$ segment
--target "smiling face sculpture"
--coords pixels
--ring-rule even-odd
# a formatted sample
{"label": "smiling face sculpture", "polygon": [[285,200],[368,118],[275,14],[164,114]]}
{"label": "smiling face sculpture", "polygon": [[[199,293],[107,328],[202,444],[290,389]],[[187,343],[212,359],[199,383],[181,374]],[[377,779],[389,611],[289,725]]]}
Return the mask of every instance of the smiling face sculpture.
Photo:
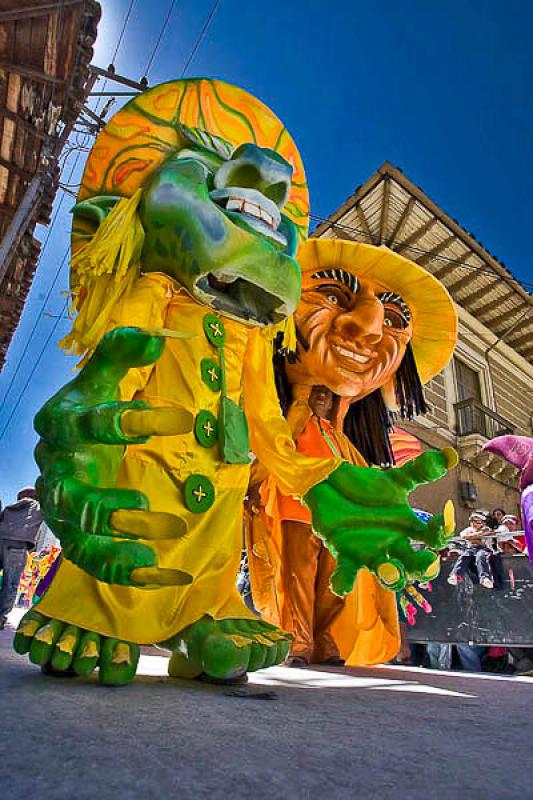
{"label": "smiling face sculpture", "polygon": [[302,296],[295,315],[297,334],[297,357],[295,362],[286,364],[287,378],[292,385],[326,384],[336,395],[350,403],[360,400],[380,388],[393,408],[396,400],[395,378],[409,349],[414,356],[417,371],[423,383],[440,372],[449,359],[456,339],[457,320],[451,299],[442,284],[420,267],[387,249],[338,240],[311,239],[302,248],[299,259],[302,269]]}

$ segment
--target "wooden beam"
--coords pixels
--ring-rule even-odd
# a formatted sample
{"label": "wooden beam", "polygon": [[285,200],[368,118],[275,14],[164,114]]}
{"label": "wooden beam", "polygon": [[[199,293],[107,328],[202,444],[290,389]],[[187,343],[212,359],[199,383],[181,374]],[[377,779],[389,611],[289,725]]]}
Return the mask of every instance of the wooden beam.
{"label": "wooden beam", "polygon": [[41,82],[54,84],[58,86],[65,86],[68,82],[65,80],[56,78],[39,70],[35,70],[25,66],[13,64],[2,59],[0,59],[0,69],[16,73],[21,75]]}
{"label": "wooden beam", "polygon": [[[476,265],[469,266],[465,266],[465,269],[467,269],[467,273],[457,281],[453,283],[448,284],[447,289],[452,292],[459,292],[471,283],[476,277]],[[463,304],[463,300],[461,300],[461,304]],[[454,265],[460,268],[459,265]]]}
{"label": "wooden beam", "polygon": [[383,186],[383,193],[381,213],[380,219],[379,240],[380,245],[384,243],[386,226],[387,226],[390,197],[390,178],[386,176]]}
{"label": "wooden beam", "polygon": [[0,156],[0,166],[2,166],[11,172],[18,175],[26,180],[31,180],[33,177],[33,175],[17,165],[7,160]]}
{"label": "wooden beam", "polygon": [[427,221],[411,234],[405,241],[401,243],[395,248],[396,252],[401,253],[408,249],[423,237],[438,221],[434,218]]}
{"label": "wooden beam", "polygon": [[359,203],[355,207],[355,208],[358,219],[360,223],[365,230],[372,244],[378,244],[375,240],[369,225],[366,217]]}
{"label": "wooden beam", "polygon": [[[503,296],[497,297],[488,303],[481,306],[476,311],[476,315],[483,315],[491,311],[499,306],[504,302],[517,294],[512,290]],[[500,284],[500,281],[496,282]]]}
{"label": "wooden beam", "polygon": [[437,256],[445,250],[455,241],[457,237],[455,235],[451,235],[443,240],[436,246],[426,254],[412,259],[421,266],[425,266],[433,260]]}
{"label": "wooden beam", "polygon": [[386,246],[392,247],[395,240],[399,237],[416,202],[415,198],[411,196],[406,204],[398,221],[394,229],[387,239]]}
{"label": "wooden beam", "polygon": [[[524,313],[527,309],[527,305],[523,304],[516,306],[497,316],[493,321],[493,322],[497,324],[496,331],[499,332],[501,327],[501,323],[505,323],[509,320],[514,318],[518,315]],[[478,313],[479,316],[483,316],[483,308]],[[504,335],[505,329],[501,333],[501,335]],[[533,315],[533,307],[531,307],[531,311]]]}
{"label": "wooden beam", "polygon": [[510,338],[512,339],[507,340],[509,345],[512,347],[519,347],[529,341],[533,341],[533,331],[529,330],[531,331],[524,333],[522,333],[516,329],[515,333],[520,334],[516,339]]}
{"label": "wooden beam", "polygon": [[0,12],[0,24],[34,17],[51,15],[63,7],[82,4],[83,0],[56,0],[56,2],[51,2],[36,6],[31,6],[23,8]]}
{"label": "wooden beam", "polygon": [[[493,289],[500,285],[500,281],[498,278],[496,281],[492,281],[488,286],[482,286],[471,293],[467,295],[462,298],[461,303],[463,305],[475,304],[479,300],[484,297],[490,295],[492,289]],[[511,292],[505,297],[512,296],[515,292]]]}
{"label": "wooden beam", "polygon": [[33,135],[44,140],[51,138],[49,135],[36,129],[34,125],[22,117],[18,114],[13,112],[6,108],[0,108],[0,118],[4,118],[8,119]]}

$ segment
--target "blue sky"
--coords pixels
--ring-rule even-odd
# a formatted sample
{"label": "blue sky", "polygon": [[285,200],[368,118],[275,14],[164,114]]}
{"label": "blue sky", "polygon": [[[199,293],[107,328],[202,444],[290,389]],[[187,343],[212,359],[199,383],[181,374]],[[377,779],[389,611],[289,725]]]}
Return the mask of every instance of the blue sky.
{"label": "blue sky", "polygon": [[[242,86],[266,102],[286,124],[300,147],[307,173],[313,214],[328,216],[386,159],[393,163],[472,233],[520,279],[533,285],[530,236],[530,191],[533,157],[532,49],[533,7],[527,0],[448,0],[438,3],[427,0],[336,0],[271,0],[263,4],[222,0],[187,75],[216,77]],[[54,318],[64,306],[69,271],[65,263],[48,301],[44,303],[68,243],[72,198],[66,196],[35,276],[34,285],[0,379],[0,433],[20,398],[20,402],[0,442],[0,500],[10,503],[19,487],[35,481],[33,417],[44,401],[72,375],[73,363],[55,345],[69,328],[68,321]],[[214,0],[178,0],[149,76],[150,84],[179,77]],[[117,70],[137,79],[142,76],[170,2],[136,0],[116,62]],[[129,0],[105,0],[94,62],[105,67],[111,60]],[[49,335],[50,339],[25,391],[21,394]],[[67,158],[63,180],[71,173],[75,153]],[[81,156],[71,182],[78,180],[85,154]]]}

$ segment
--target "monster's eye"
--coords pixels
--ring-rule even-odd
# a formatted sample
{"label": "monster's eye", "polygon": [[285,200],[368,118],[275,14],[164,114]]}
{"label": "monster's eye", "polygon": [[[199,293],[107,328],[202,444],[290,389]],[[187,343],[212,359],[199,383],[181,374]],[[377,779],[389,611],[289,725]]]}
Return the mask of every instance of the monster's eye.
{"label": "monster's eye", "polygon": [[336,305],[338,305],[339,302],[337,296],[334,294],[328,294],[327,297],[328,300],[332,303]]}

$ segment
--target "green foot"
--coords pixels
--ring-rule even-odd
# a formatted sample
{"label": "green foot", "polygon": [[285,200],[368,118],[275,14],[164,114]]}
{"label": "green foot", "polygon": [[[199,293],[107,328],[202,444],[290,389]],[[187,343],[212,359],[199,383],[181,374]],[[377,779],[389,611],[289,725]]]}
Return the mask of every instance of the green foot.
{"label": "green foot", "polygon": [[233,679],[249,671],[253,671],[283,662],[288,654],[291,637],[279,629],[260,620],[241,619],[215,620],[206,616],[163,645],[173,651],[169,664],[169,675],[178,678],[194,678],[204,674],[216,679]]}
{"label": "green foot", "polygon": [[132,681],[136,671],[141,648],[137,645],[105,637],[47,617],[34,610],[30,610],[21,621],[14,639],[14,650],[20,654],[29,653],[30,661],[44,668],[45,674],[75,673],[80,676],[88,676],[98,665],[99,669],[99,680],[102,685],[126,685]]}

